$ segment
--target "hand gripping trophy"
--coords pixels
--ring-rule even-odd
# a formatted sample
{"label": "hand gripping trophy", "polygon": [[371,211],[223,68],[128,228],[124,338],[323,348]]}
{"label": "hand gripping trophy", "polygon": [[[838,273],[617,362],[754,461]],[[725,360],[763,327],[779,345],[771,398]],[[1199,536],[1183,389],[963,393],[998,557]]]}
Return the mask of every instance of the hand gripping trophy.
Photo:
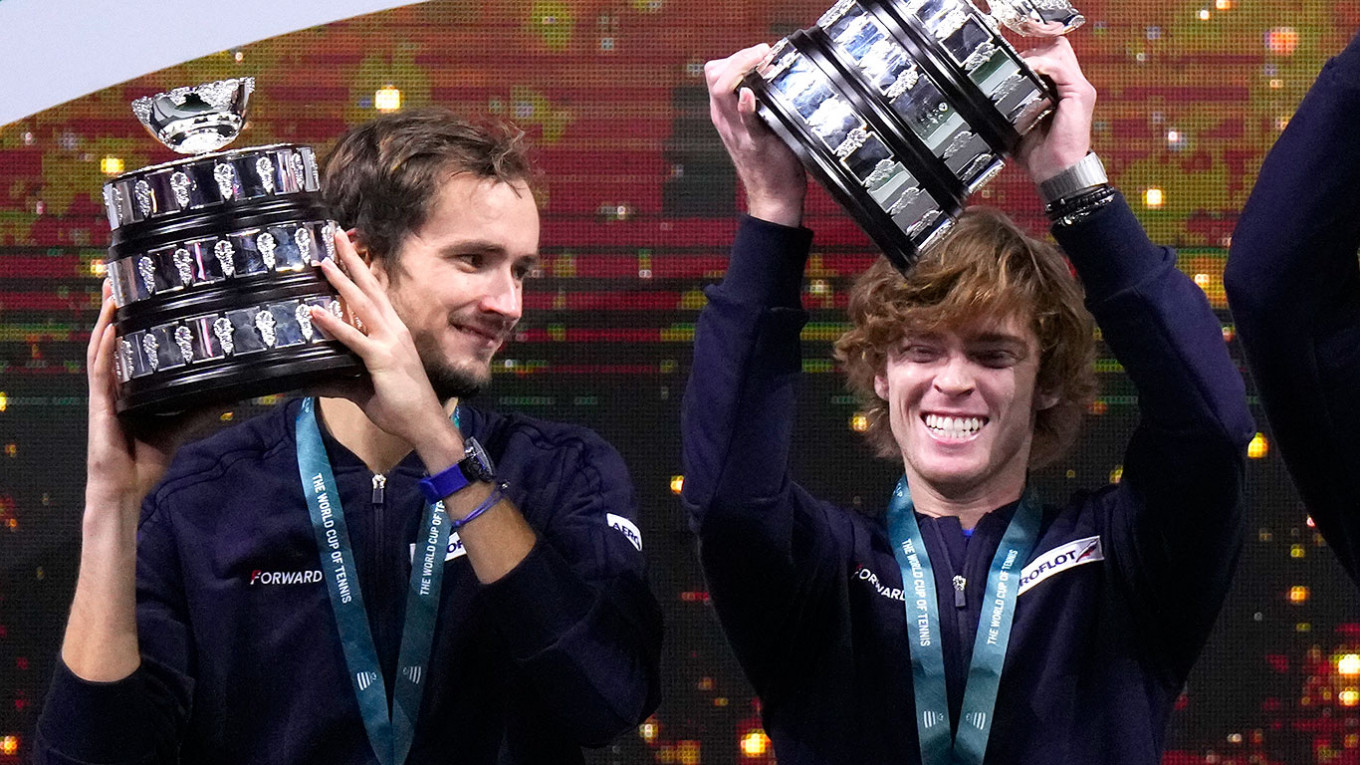
{"label": "hand gripping trophy", "polygon": [[1023,136],[1052,110],[1056,95],[1001,35],[998,22],[1025,36],[1063,35],[1085,21],[1065,0],[989,0],[990,16],[966,0],[839,0],[813,27],[795,32],[774,46],[766,60],[741,82],[756,94],[759,114],[871,237],[899,270],[905,271],[953,225],[967,198],[1003,169],[1003,157],[1015,150]]}
{"label": "hand gripping trophy", "polygon": [[333,257],[336,223],[328,218],[319,196],[319,176],[314,152],[308,147],[288,143],[219,152],[241,132],[254,79],[238,78],[178,89],[134,101],[132,110],[152,134],[170,149],[194,156],[125,173],[105,184],[103,194],[112,234],[107,265],[116,304],[118,411],[155,415],[288,390],[336,377],[362,373],[361,361],[310,324],[309,305],[340,313],[338,298],[317,267],[322,259]]}

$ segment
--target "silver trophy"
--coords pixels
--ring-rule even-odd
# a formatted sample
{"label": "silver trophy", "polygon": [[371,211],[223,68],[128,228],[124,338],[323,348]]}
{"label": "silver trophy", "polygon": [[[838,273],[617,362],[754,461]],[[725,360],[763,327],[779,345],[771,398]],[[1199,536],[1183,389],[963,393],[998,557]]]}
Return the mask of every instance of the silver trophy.
{"label": "silver trophy", "polygon": [[241,132],[254,82],[249,77],[175,89],[133,102],[133,111],[150,133],[169,148],[192,157],[128,172],[109,181],[102,190],[113,238],[107,267],[117,305],[119,411],[146,414],[176,412],[207,403],[226,402],[300,387],[337,376],[359,374],[363,364],[337,342],[312,327],[308,310],[338,307],[337,297],[318,269],[321,259],[333,257],[336,227],[321,203],[316,156],[307,145],[281,144],[219,152]]}
{"label": "silver trophy", "polygon": [[989,16],[967,0],[840,0],[813,25],[776,43],[766,60],[742,81],[756,93],[760,117],[797,153],[807,168],[865,229],[899,270],[905,271],[952,227],[966,200],[1004,168],[1004,156],[1014,151],[1023,136],[1051,111],[1057,97],[1000,33],[999,22],[1024,35],[1045,36],[1064,34],[1085,21],[1065,0],[991,0]]}

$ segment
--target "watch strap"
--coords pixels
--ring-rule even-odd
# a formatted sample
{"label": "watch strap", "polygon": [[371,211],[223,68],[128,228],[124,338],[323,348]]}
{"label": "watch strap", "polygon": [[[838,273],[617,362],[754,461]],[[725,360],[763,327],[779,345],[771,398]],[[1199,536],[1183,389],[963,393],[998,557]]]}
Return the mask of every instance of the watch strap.
{"label": "watch strap", "polygon": [[425,497],[431,504],[439,502],[445,498],[467,487],[471,482],[462,469],[462,459],[437,474],[424,478],[418,482],[419,489]]}

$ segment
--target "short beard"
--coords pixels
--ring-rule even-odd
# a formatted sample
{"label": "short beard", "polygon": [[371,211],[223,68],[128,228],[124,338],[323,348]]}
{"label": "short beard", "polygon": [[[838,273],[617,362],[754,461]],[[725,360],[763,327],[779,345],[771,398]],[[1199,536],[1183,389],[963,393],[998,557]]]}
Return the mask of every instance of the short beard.
{"label": "short beard", "polygon": [[441,360],[437,341],[426,335],[413,338],[428,378],[437,397],[442,402],[454,398],[465,400],[474,397],[488,386],[490,382],[489,375],[479,375],[474,372],[456,367]]}

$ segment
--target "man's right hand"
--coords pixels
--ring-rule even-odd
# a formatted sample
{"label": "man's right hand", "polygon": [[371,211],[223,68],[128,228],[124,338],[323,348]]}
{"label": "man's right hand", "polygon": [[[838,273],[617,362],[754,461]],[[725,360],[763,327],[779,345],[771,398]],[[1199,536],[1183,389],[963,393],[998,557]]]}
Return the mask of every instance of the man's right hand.
{"label": "man's right hand", "polygon": [[79,574],[61,653],[64,663],[75,675],[88,681],[113,682],[129,676],[140,664],[135,591],[136,537],[142,499],[163,476],[177,446],[200,416],[183,416],[163,421],[144,421],[136,431],[117,415],[114,361],[118,342],[112,322],[116,308],[106,281],[101,310],[89,342],[86,361],[89,386],[87,477]]}
{"label": "man's right hand", "polygon": [[748,88],[736,89],[744,75],[761,62],[770,49],[765,43],[736,52],[725,59],[708,61],[704,68],[710,99],[710,115],[746,192],[748,212],[752,217],[787,226],[801,225],[807,182],[801,163],[780,138],[767,127],[756,113],[755,94]]}
{"label": "man's right hand", "polygon": [[117,393],[114,369],[117,340],[112,322],[116,307],[107,281],[104,286],[103,303],[87,349],[87,371],[89,387],[89,407],[86,496],[87,509],[104,508],[99,512],[110,512],[117,508],[132,514],[134,523],[142,499],[163,475],[180,440],[184,425],[181,419],[159,423],[149,423],[135,431],[117,415],[115,407]]}

